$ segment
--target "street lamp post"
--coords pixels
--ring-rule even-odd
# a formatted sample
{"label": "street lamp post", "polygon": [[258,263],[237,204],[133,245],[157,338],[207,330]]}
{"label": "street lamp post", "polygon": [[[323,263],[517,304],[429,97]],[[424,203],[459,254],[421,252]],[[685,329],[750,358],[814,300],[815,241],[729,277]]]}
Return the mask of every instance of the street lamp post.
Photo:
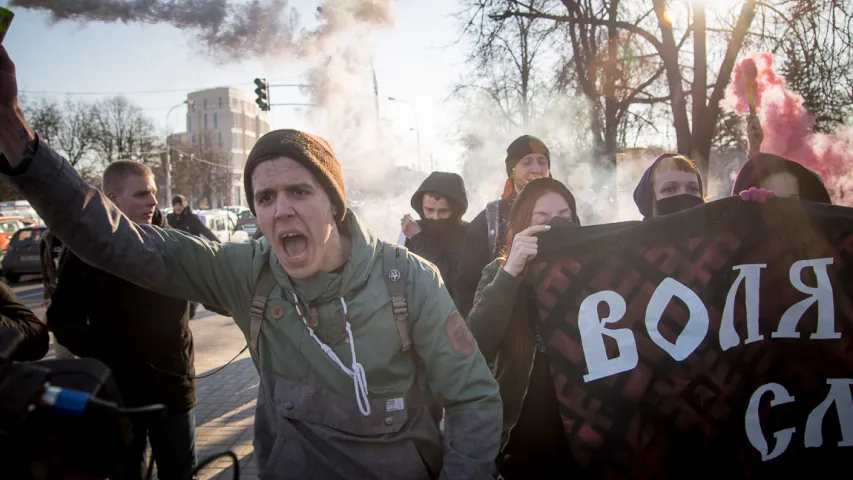
{"label": "street lamp post", "polygon": [[168,122],[172,111],[185,105],[192,107],[194,101],[188,99],[172,107],[168,110],[165,123],[166,127],[166,135],[164,144],[165,150],[164,170],[165,172],[165,190],[166,202],[168,203],[172,197],[171,186],[171,161],[169,143],[169,127]]}
{"label": "street lamp post", "polygon": [[412,109],[414,115],[415,121],[415,126],[417,142],[417,156],[418,160],[417,167],[418,171],[421,171],[421,151],[420,134],[418,114],[416,108],[412,104],[407,101],[394,97],[388,97],[388,101],[394,101],[406,104]]}

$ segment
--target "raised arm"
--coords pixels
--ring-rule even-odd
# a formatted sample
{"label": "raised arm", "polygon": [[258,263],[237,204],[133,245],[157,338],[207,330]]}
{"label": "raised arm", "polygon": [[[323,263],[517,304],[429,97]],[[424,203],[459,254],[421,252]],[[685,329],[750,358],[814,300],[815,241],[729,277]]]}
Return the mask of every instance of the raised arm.
{"label": "raised arm", "polygon": [[178,298],[225,306],[229,310],[244,307],[251,294],[251,283],[262,262],[259,258],[268,247],[256,242],[218,246],[176,232],[131,222],[99,191],[86,183],[69,163],[38,138],[28,125],[18,102],[14,65],[0,45],[0,153],[0,170],[32,205],[54,234],[73,252],[89,264],[149,289]]}
{"label": "raised arm", "polygon": [[256,242],[241,244],[214,244],[181,232],[132,222],[98,190],[84,182],[71,165],[43,142],[38,142],[34,155],[13,168],[9,163],[0,160],[0,169],[30,202],[53,233],[74,253],[89,264],[148,289],[178,298],[225,306],[229,310],[243,304],[241,298],[249,295],[254,266],[252,260],[262,247]]}

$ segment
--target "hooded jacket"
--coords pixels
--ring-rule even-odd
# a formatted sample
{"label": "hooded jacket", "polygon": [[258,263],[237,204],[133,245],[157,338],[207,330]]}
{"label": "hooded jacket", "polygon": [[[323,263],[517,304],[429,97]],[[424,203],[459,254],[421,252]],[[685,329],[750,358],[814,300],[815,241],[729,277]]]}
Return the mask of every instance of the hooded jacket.
{"label": "hooded jacket", "polygon": [[[436,265],[450,294],[454,296],[453,281],[456,277],[459,263],[459,256],[463,247],[467,231],[468,223],[461,220],[468,207],[467,197],[463,180],[459,175],[453,173],[439,172],[433,172],[424,181],[411,198],[411,206],[419,215],[422,219],[417,222],[421,228],[421,232],[405,242],[405,246],[418,255]],[[426,192],[435,192],[447,199],[452,211],[449,228],[441,232],[433,232],[429,230],[428,222],[424,221],[423,204],[423,199]]]}
{"label": "hooded jacket", "polygon": [[[292,280],[285,272],[266,239],[237,243],[215,244],[175,231],[131,222],[97,190],[87,185],[72,167],[45,143],[40,143],[35,154],[12,171],[7,162],[0,160],[0,173],[5,172],[49,226],[74,252],[91,264],[161,294],[226,307],[248,341],[252,339],[251,316],[258,280],[267,268],[275,278],[269,293],[265,295],[257,352],[260,383],[256,412],[254,445],[261,479],[431,478],[492,478],[500,435],[501,404],[497,384],[433,266],[408,252],[399,261],[407,262],[405,286],[413,349],[423,364],[429,384],[445,411],[444,449],[435,423],[418,400],[417,365],[410,351],[403,351],[383,266],[383,248],[387,248],[349,211],[340,227],[352,242],[350,257],[340,271],[317,274],[305,280]],[[370,413],[363,416],[356,401],[353,378],[341,369],[357,364],[364,368]],[[315,341],[314,336],[328,346],[341,365]]]}
{"label": "hooded jacket", "polygon": [[[663,159],[680,155],[670,153],[661,155],[650,165],[644,173],[634,191],[633,198],[640,212],[644,218],[650,218],[654,216],[653,212],[654,198],[654,191],[652,179],[652,175],[657,164]],[[698,175],[700,192],[701,197],[705,198],[704,185],[700,174]]]}
{"label": "hooded jacket", "polygon": [[[142,288],[114,275],[87,264],[69,250],[64,255],[50,306],[46,313],[47,323],[59,343],[79,357],[92,357],[101,361],[111,369],[124,402],[129,406],[142,406],[157,403],[165,404],[173,414],[186,412],[196,404],[193,338],[189,326],[190,315],[188,302]],[[166,226],[163,217],[158,216],[159,226]]]}
{"label": "hooded jacket", "polygon": [[753,187],[758,187],[759,178],[765,178],[774,173],[785,171],[792,173],[798,180],[800,188],[800,199],[821,203],[832,204],[831,197],[820,176],[815,172],[794,161],[770,153],[760,153],[745,163],[736,177],[732,191],[732,195],[737,195],[741,192]]}
{"label": "hooded jacket", "polygon": [[168,214],[166,218],[168,225],[172,228],[183,231],[195,236],[203,236],[214,242],[220,242],[213,232],[203,223],[198,215],[194,214],[189,206],[185,206],[180,215],[174,212]]}

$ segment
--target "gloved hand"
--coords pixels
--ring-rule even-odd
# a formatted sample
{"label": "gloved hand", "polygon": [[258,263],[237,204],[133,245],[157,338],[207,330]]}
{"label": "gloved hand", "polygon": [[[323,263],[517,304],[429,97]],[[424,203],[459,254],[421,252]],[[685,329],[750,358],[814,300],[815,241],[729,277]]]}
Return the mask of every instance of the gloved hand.
{"label": "gloved hand", "polygon": [[765,203],[769,199],[775,197],[775,192],[771,190],[767,190],[762,188],[751,187],[750,189],[740,192],[740,198],[745,201],[756,201],[761,204]]}

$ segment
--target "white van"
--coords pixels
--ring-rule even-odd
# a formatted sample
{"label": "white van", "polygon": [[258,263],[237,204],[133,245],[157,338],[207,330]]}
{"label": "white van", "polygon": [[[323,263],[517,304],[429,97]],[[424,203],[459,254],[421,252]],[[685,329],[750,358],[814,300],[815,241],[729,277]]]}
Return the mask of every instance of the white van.
{"label": "white van", "polygon": [[232,213],[225,210],[200,210],[194,212],[221,242],[242,242],[251,238],[247,232],[240,230],[236,230],[236,222]]}

